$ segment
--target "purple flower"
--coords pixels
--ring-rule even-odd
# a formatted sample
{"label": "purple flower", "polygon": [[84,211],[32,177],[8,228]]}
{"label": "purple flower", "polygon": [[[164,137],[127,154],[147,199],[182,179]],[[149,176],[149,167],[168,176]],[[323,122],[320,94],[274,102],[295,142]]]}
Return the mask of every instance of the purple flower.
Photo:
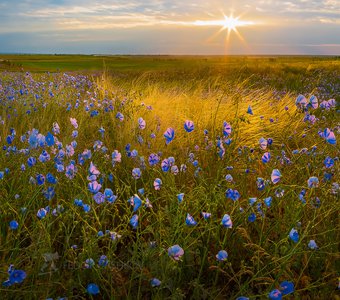
{"label": "purple flower", "polygon": [[97,181],[93,181],[89,183],[88,186],[89,191],[94,194],[98,193],[98,192],[101,188],[102,187],[101,184],[100,185]]}
{"label": "purple flower", "polygon": [[168,144],[174,139],[175,133],[173,128],[169,127],[164,133],[165,134],[163,134],[166,140],[166,144]]}
{"label": "purple flower", "polygon": [[281,174],[279,170],[278,169],[274,169],[272,172],[271,177],[271,181],[275,184],[279,182],[281,177]]}
{"label": "purple flower", "polygon": [[189,133],[193,131],[194,129],[194,123],[192,121],[188,120],[186,120],[184,124],[184,129]]}
{"label": "purple flower", "polygon": [[154,181],[153,185],[155,190],[159,190],[161,189],[162,181],[160,178],[156,178]]}
{"label": "purple flower", "polygon": [[132,174],[133,178],[137,180],[138,179],[141,177],[141,172],[140,168],[135,168],[132,170]]}

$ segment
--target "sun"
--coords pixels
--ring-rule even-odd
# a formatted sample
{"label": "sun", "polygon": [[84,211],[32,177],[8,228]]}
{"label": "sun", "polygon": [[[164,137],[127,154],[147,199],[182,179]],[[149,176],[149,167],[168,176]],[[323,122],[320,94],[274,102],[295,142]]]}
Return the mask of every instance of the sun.
{"label": "sun", "polygon": [[236,34],[239,39],[244,42],[242,35],[238,32],[237,27],[250,26],[256,24],[252,21],[248,21],[240,20],[240,16],[236,17],[233,17],[233,15],[227,16],[223,14],[224,18],[225,19],[219,20],[214,20],[196,21],[194,24],[198,26],[221,26],[220,30],[215,34],[214,34],[213,38],[217,35],[222,31],[227,30],[226,43],[227,45],[229,42],[230,36],[232,31]]}
{"label": "sun", "polygon": [[226,18],[223,21],[223,29],[234,30],[236,30],[237,25],[238,26],[242,26],[243,22],[238,19],[239,18],[233,18],[231,15],[230,17],[224,16]]}

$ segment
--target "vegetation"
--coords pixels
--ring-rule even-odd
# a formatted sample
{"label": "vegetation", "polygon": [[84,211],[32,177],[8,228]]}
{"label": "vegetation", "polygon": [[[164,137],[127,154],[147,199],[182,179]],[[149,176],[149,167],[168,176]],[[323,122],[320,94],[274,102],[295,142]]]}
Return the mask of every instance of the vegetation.
{"label": "vegetation", "polygon": [[335,57],[182,57],[12,56],[0,56],[0,64],[4,71],[0,75],[0,134],[2,148],[0,155],[0,242],[2,293],[4,299],[40,299],[64,297],[71,299],[97,298],[162,299],[235,299],[242,296],[254,299],[279,299],[292,297],[298,299],[337,299],[339,279],[339,150],[337,142],[339,130],[340,61]]}

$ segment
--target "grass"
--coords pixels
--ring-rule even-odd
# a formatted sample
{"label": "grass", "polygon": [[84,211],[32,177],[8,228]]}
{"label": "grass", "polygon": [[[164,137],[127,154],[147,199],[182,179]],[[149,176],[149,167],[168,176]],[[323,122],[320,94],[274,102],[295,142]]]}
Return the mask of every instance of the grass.
{"label": "grass", "polygon": [[[339,234],[339,191],[336,185],[339,177],[339,147],[326,142],[317,131],[331,128],[337,137],[339,129],[339,108],[309,110],[318,120],[314,123],[304,121],[305,114],[296,108],[295,99],[299,93],[318,95],[319,102],[332,98],[339,99],[340,90],[337,58],[292,58],[150,57],[105,57],[105,70],[101,72],[103,57],[41,56],[5,56],[12,63],[0,76],[1,133],[0,171],[5,172],[0,182],[0,232],[1,281],[6,281],[9,263],[26,272],[27,276],[22,283],[0,288],[4,299],[39,299],[63,297],[70,299],[102,298],[157,299],[234,299],[242,295],[254,299],[268,298],[268,293],[285,280],[293,282],[296,291],[286,299],[338,299],[339,257],[338,246]],[[101,193],[109,187],[117,197],[114,203],[97,203],[88,189],[90,161],[100,170]],[[44,136],[51,132],[54,121],[60,125],[60,133],[54,135],[61,145],[35,147],[32,134],[34,127]],[[187,172],[162,171],[161,160],[174,156],[176,166],[187,165]],[[265,151],[258,146],[261,137],[274,139],[268,150],[272,159],[265,165],[260,159]],[[184,249],[184,254],[178,262],[168,257],[168,248],[177,244]],[[73,161],[77,169],[73,179],[55,168],[56,163],[69,167]],[[37,175],[53,174],[59,182],[36,184]],[[135,213],[128,200],[137,193],[144,204]],[[170,127],[174,128],[176,138],[166,146],[163,134]],[[100,296],[90,296],[85,290],[90,282],[100,287]],[[231,144],[223,136],[223,121],[232,125]],[[228,188],[237,189],[241,196],[236,202],[225,197]],[[278,184],[272,184],[271,177],[272,169],[279,169],[283,176]],[[232,229],[223,227],[220,222],[224,214],[229,214],[233,223]],[[152,152],[160,155],[160,162],[151,167],[147,159]],[[185,120],[192,120],[196,128],[190,134],[183,129]],[[227,261],[219,262],[215,257],[220,249],[228,252]],[[121,162],[112,164],[111,155],[117,149],[122,155]],[[318,187],[308,188],[307,181],[313,175],[319,179]],[[48,201],[43,194],[50,185],[54,187],[55,195]],[[69,118],[76,118],[78,126],[78,137],[72,137],[73,128]],[[51,210],[44,219],[37,218],[38,209],[47,207]],[[292,227],[298,231],[300,237],[296,243],[288,237]],[[259,177],[269,181],[264,189],[259,191],[256,182]],[[90,212],[74,204],[76,198],[91,206]],[[50,154],[51,159],[44,163],[38,159],[44,149]],[[188,213],[197,221],[197,226],[188,226],[185,221]],[[323,163],[327,156],[334,158],[334,166],[327,169]],[[19,65],[33,69],[34,73],[14,72]],[[134,213],[138,215],[138,225],[134,230],[129,222]],[[106,267],[98,266],[100,255],[105,255],[109,262]],[[153,186],[156,177],[162,180],[161,190],[155,190]],[[141,168],[140,179],[133,179],[133,168]],[[85,261],[91,257],[96,264],[91,268],[85,268]],[[150,287],[152,277],[162,281],[159,287]],[[319,248],[313,251],[308,246],[309,240],[315,240]],[[141,116],[146,122],[146,129],[140,129],[137,121]],[[11,230],[8,224],[13,219],[19,223],[18,229]],[[219,139],[224,141],[224,155],[216,146]],[[28,157],[37,158],[36,166],[28,167]],[[75,153],[63,156],[73,141]],[[91,150],[92,156],[89,160],[82,156],[85,149]],[[211,212],[211,219],[204,220],[201,211]],[[271,196],[273,200],[270,207],[264,204],[264,199]],[[184,201],[179,203],[176,196],[184,192]],[[233,175],[233,183],[225,180],[226,174]],[[299,194],[306,189],[305,201],[301,201]],[[123,122],[116,118],[118,111],[124,115]],[[251,223],[248,218],[253,212],[257,219]],[[254,205],[248,204],[251,197],[258,198]],[[147,198],[153,207],[144,207]],[[113,240],[113,231],[122,236]],[[14,138],[10,145],[7,141],[8,135]],[[247,113],[248,106],[252,107],[253,115]],[[101,127],[105,129],[103,136],[99,131]],[[70,70],[83,72],[63,73]],[[58,68],[64,72],[53,73]]]}

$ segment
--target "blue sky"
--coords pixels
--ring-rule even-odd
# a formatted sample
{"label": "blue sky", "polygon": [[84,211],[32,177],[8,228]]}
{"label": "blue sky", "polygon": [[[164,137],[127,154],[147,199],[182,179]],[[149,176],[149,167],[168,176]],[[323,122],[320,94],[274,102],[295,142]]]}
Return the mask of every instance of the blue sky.
{"label": "blue sky", "polygon": [[[197,1],[187,0],[156,0],[142,1],[104,0],[100,1],[80,0],[0,0],[0,53],[65,53],[104,54],[315,54],[340,55],[340,0],[305,0],[289,1],[267,0],[254,1],[236,0],[232,1],[226,0]],[[224,16],[232,15],[240,20],[252,22],[246,26],[236,27],[238,33],[232,30],[227,42],[228,30],[219,25],[212,25],[215,21],[224,20]]]}

